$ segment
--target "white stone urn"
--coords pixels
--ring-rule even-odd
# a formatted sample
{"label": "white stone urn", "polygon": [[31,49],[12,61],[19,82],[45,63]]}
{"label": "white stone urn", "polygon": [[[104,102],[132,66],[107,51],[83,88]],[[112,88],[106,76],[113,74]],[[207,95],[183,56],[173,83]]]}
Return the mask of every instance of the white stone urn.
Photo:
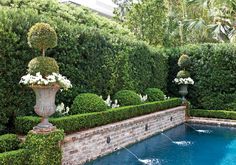
{"label": "white stone urn", "polygon": [[49,124],[48,117],[55,113],[56,109],[55,101],[55,97],[57,92],[60,88],[61,87],[57,84],[53,84],[53,85],[44,86],[38,85],[33,85],[30,87],[34,90],[36,97],[36,105],[34,106],[34,110],[40,117],[41,115],[41,121],[38,125],[33,128],[35,131],[39,131],[46,132],[54,130],[55,128],[57,128],[50,123]]}
{"label": "white stone urn", "polygon": [[185,97],[188,93],[188,84],[183,84],[179,85],[179,93],[182,97],[182,101],[185,101],[187,99]]}

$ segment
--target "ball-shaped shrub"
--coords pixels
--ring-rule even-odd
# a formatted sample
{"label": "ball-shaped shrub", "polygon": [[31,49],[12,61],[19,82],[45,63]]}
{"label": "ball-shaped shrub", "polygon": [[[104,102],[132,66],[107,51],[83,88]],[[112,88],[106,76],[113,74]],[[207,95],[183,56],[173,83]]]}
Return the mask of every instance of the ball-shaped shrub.
{"label": "ball-shaped shrub", "polygon": [[77,114],[93,112],[97,112],[106,110],[108,108],[103,99],[98,96],[98,95],[90,93],[83,93],[85,94],[80,94],[74,99],[70,112],[70,114]]}
{"label": "ball-shaped shrub", "polygon": [[147,100],[150,101],[159,101],[164,100],[164,93],[158,88],[147,88],[144,93],[147,95]]}
{"label": "ball-shaped shrub", "polygon": [[190,57],[188,55],[182,54],[184,55],[181,55],[178,61],[178,64],[180,68],[186,68],[190,67],[191,63]]}
{"label": "ball-shaped shrub", "polygon": [[139,96],[134,91],[130,90],[120,90],[122,91],[118,91],[114,96],[114,99],[117,99],[120,106],[135,105],[140,104],[141,102],[141,100]]}
{"label": "ball-shaped shrub", "polygon": [[28,67],[28,71],[31,75],[35,75],[38,71],[43,76],[51,75],[53,72],[58,73],[59,73],[59,67],[55,59],[53,58],[40,56],[35,58],[34,58],[29,62]]}
{"label": "ball-shaped shrub", "polygon": [[179,78],[186,78],[190,77],[190,73],[188,71],[182,70],[178,72],[176,77]]}
{"label": "ball-shaped shrub", "polygon": [[31,27],[28,33],[28,43],[30,47],[36,48],[41,50],[45,50],[46,49],[55,47],[57,44],[57,35],[54,29],[49,24],[45,23],[37,23]]}

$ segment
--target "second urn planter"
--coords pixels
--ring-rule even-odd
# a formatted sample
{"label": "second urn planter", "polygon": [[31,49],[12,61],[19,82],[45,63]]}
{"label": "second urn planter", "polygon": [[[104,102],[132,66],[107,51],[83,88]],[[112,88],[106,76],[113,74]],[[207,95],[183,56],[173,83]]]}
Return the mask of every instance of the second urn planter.
{"label": "second urn planter", "polygon": [[179,93],[181,96],[183,101],[187,99],[185,97],[188,93],[188,84],[182,84],[180,85],[179,86]]}

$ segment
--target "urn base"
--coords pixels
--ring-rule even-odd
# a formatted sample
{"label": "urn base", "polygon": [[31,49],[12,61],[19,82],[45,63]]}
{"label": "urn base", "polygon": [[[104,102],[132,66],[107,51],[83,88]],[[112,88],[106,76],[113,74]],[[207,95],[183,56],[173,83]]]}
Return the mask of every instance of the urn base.
{"label": "urn base", "polygon": [[48,118],[42,118],[41,122],[37,125],[38,126],[33,127],[33,131],[34,131],[38,133],[45,133],[54,131],[56,128],[56,127],[52,125],[52,124],[48,122]]}

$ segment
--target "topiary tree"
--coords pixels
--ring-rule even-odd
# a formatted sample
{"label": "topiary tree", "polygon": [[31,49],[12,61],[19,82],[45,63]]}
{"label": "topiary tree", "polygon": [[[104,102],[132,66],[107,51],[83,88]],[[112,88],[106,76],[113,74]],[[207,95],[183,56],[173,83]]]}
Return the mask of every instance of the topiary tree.
{"label": "topiary tree", "polygon": [[57,35],[55,31],[49,24],[45,23],[37,23],[31,27],[28,33],[28,43],[30,47],[34,48],[39,49],[42,51],[42,56],[44,57],[37,57],[31,60],[28,65],[28,72],[33,75],[35,75],[38,71],[44,77],[53,73],[53,72],[58,73],[59,73],[59,67],[55,59],[49,57],[45,57],[45,53],[46,49],[55,47],[57,44]]}
{"label": "topiary tree", "polygon": [[163,92],[158,88],[147,88],[144,93],[148,96],[147,99],[149,101],[159,101],[164,100],[165,97]]}
{"label": "topiary tree", "polygon": [[190,73],[186,70],[191,66],[191,61],[189,56],[184,54],[183,55],[182,54],[178,60],[178,65],[181,69],[177,74],[177,78],[186,78],[190,77]]}
{"label": "topiary tree", "polygon": [[28,33],[28,43],[30,47],[34,48],[39,49],[42,51],[42,55],[45,56],[45,53],[46,49],[50,48],[54,48],[57,44],[57,35],[55,31],[49,24],[45,23],[37,23],[31,27]]}
{"label": "topiary tree", "polygon": [[179,94],[182,96],[183,104],[186,104],[186,100],[185,97],[188,93],[188,85],[191,84],[193,85],[194,83],[195,82],[191,79],[190,74],[186,69],[188,69],[190,67],[191,63],[191,61],[188,55],[183,54],[183,56],[182,54],[178,60],[178,66],[183,70],[180,70],[177,74],[176,78],[174,80],[175,83],[179,85]]}
{"label": "topiary tree", "polygon": [[70,110],[70,114],[77,114],[84,113],[95,112],[104,111],[108,108],[103,99],[98,96],[98,95],[90,93],[85,93],[83,94],[79,94],[74,100],[72,106]]}
{"label": "topiary tree", "polygon": [[177,76],[175,77],[180,78],[186,78],[190,77],[190,73],[188,71],[184,70],[180,70],[177,74]]}
{"label": "topiary tree", "polygon": [[43,77],[44,75],[44,77],[53,73],[53,72],[55,73],[59,73],[59,67],[55,59],[54,58],[46,57],[41,57],[43,56],[34,58],[29,62],[28,67],[28,73],[32,74],[30,75],[34,75],[38,72],[40,72]]}
{"label": "topiary tree", "polygon": [[190,57],[187,55],[183,54],[183,56],[182,54],[178,60],[178,66],[182,69],[184,70],[190,67],[191,63]]}
{"label": "topiary tree", "polygon": [[121,104],[121,106],[134,105],[141,104],[141,100],[137,93],[133,92],[135,91],[129,90],[120,90],[122,91],[118,91],[114,96],[114,99],[117,99],[120,106]]}
{"label": "topiary tree", "polygon": [[28,65],[28,74],[21,77],[20,83],[25,85],[29,85],[34,91],[36,96],[36,105],[34,106],[34,110],[37,115],[41,116],[41,121],[38,125],[33,128],[33,130],[39,133],[42,132],[49,132],[55,130],[55,126],[48,122],[48,117],[55,113],[56,109],[55,98],[57,91],[61,88],[67,89],[72,87],[71,82],[65,77],[59,74],[59,68],[57,63],[55,59],[49,57],[45,57],[45,51],[46,49],[55,47],[57,44],[57,36],[55,31],[49,24],[43,23],[37,23],[31,27],[28,33],[28,43],[30,47],[37,48],[42,50],[42,57],[37,57],[31,60]]}

